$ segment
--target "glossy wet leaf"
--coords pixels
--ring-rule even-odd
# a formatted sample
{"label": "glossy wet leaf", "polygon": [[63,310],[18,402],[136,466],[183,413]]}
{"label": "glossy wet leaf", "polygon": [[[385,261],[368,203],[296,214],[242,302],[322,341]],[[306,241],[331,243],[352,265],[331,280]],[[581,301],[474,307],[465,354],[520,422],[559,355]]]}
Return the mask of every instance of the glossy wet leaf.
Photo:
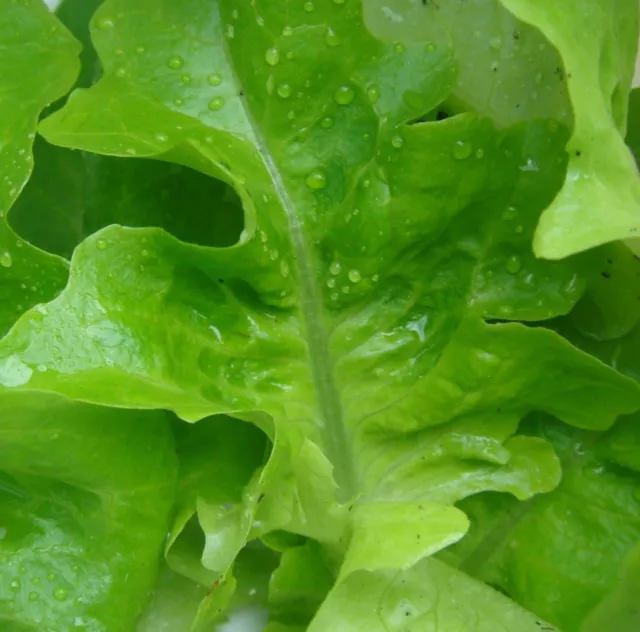
{"label": "glossy wet leaf", "polygon": [[71,88],[78,72],[79,45],[39,0],[22,0],[18,2],[2,0],[0,4],[0,78],[0,119],[2,123],[0,138],[0,330],[3,334],[26,309],[38,303],[50,300],[64,287],[68,272],[66,263],[29,245],[10,226],[9,211],[25,185],[33,168],[32,147],[39,115],[44,108]]}
{"label": "glossy wet leaf", "polygon": [[563,62],[573,106],[575,123],[572,137],[567,146],[569,161],[567,175],[563,189],[542,217],[535,241],[537,255],[554,259],[566,256],[606,242],[637,237],[640,230],[640,181],[634,159],[624,143],[628,97],[634,72],[634,61],[638,38],[638,4],[632,0],[593,0],[587,3],[575,1],[560,4],[552,0],[501,0],[504,5],[520,19],[539,29],[559,51]]}
{"label": "glossy wet leaf", "polygon": [[2,536],[0,543],[0,627],[7,621],[32,629],[111,631],[131,629],[152,590],[172,509],[177,467],[170,430],[165,414],[119,411],[71,402],[55,396],[31,393],[5,392],[0,396],[0,481]]}
{"label": "glossy wet leaf", "polygon": [[[640,539],[640,429],[638,416],[620,420],[616,427],[604,434],[569,431],[554,420],[532,422],[527,429],[552,440],[563,464],[563,480],[557,490],[523,503],[516,503],[504,495],[482,494],[463,502],[461,508],[469,513],[473,527],[466,539],[444,554],[444,558],[456,564],[459,568],[499,588],[520,604],[569,632],[581,630],[592,609],[604,598],[625,601],[624,588],[616,589],[623,562]],[[618,589],[617,598],[607,596]],[[626,617],[621,609],[621,622]]]}
{"label": "glossy wet leaf", "polygon": [[[394,36],[376,31],[358,0],[316,2],[111,0],[102,5],[92,23],[92,37],[105,73],[95,86],[89,73],[64,106],[41,124],[43,158],[20,204],[21,229],[39,244],[72,257],[70,283],[54,301],[26,312],[0,344],[0,386],[20,397],[45,392],[117,408],[172,410],[195,427],[174,426],[182,471],[165,551],[170,569],[186,577],[187,606],[172,608],[177,577],[165,574],[146,625],[166,618],[201,632],[252,600],[263,604],[265,577],[275,569],[273,553],[261,570],[243,575],[243,559],[254,558],[261,539],[283,555],[271,581],[271,630],[295,630],[306,624],[328,591],[310,630],[504,630],[538,629],[545,624],[499,593],[439,561],[423,559],[464,537],[468,519],[456,504],[475,493],[502,492],[518,507],[559,485],[561,465],[547,436],[518,432],[521,418],[541,410],[585,432],[600,432],[640,406],[639,386],[558,335],[566,327],[575,341],[597,338],[597,345],[617,344],[637,330],[635,261],[617,246],[554,263],[536,258],[530,246],[540,215],[563,189],[572,116],[557,70],[563,47],[492,2],[413,7],[432,16],[431,33]],[[534,59],[543,73],[540,96],[520,100],[518,90],[530,92]],[[617,448],[616,464],[629,468],[636,457]],[[570,85],[575,117],[574,140],[583,115]],[[489,47],[471,39],[471,22],[487,37]],[[73,227],[53,234],[43,216]],[[536,591],[525,591],[519,601],[538,604]],[[591,591],[582,598],[594,606],[601,595]],[[623,58],[604,61],[608,69],[625,65]],[[65,197],[52,205],[58,179]],[[567,237],[563,254],[580,250]],[[626,603],[623,585],[613,602]]]}
{"label": "glossy wet leaf", "polygon": [[[436,123],[408,124],[448,97],[456,69],[448,51],[425,51],[424,43],[399,45],[376,41],[363,26],[359,3],[318,5],[312,12],[293,4],[284,13],[263,2],[258,9],[231,3],[155,4],[141,33],[130,4],[106,3],[96,17],[94,39],[107,73],[92,90],[78,92],[40,128],[49,141],[103,154],[154,157],[183,163],[234,184],[245,207],[245,233],[236,247],[216,249],[187,245],[161,230],[109,228],[83,242],[74,253],[72,279],[65,293],[43,313],[28,313],[3,344],[2,379],[3,386],[51,390],[111,405],[172,409],[191,421],[219,412],[265,411],[275,422],[273,457],[250,492],[258,506],[252,537],[283,528],[337,544],[351,521],[340,501],[452,504],[464,496],[488,489],[508,491],[520,498],[553,488],[559,477],[553,453],[536,439],[511,438],[523,413],[541,408],[576,426],[607,427],[618,412],[632,411],[638,404],[637,387],[575,350],[550,331],[513,324],[486,324],[483,318],[541,320],[569,311],[583,289],[581,261],[553,264],[536,261],[528,246],[539,214],[560,187],[565,132],[541,121],[498,132],[489,121],[466,115]],[[408,554],[413,562],[463,535],[458,519],[447,521],[444,507],[439,541],[424,541]],[[383,566],[407,564],[398,550]],[[198,512],[201,524],[210,522],[205,506]]]}
{"label": "glossy wet leaf", "polygon": [[374,630],[405,632],[416,630],[423,632],[457,631],[474,632],[509,632],[517,630],[522,632],[557,631],[555,627],[547,624],[496,591],[435,559],[428,559],[408,571],[367,573],[362,571],[355,574],[333,592],[320,609],[317,616],[309,627],[309,632],[356,632]]}

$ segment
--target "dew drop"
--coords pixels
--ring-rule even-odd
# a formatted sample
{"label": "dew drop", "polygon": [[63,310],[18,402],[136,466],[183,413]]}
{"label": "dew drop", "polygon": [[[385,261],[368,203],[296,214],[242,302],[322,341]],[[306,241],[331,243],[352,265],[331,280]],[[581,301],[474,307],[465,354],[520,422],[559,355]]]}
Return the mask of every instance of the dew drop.
{"label": "dew drop", "polygon": [[184,62],[183,58],[177,55],[170,57],[167,63],[168,67],[171,69],[175,70],[180,69],[184,66]]}
{"label": "dew drop", "polygon": [[517,208],[513,206],[509,206],[502,214],[503,219],[508,220],[514,219],[517,215],[518,213]]}
{"label": "dew drop", "polygon": [[361,273],[357,270],[354,269],[349,271],[348,276],[349,280],[353,283],[357,283],[361,281]]}
{"label": "dew drop", "polygon": [[392,138],[391,142],[393,147],[397,149],[401,149],[404,144],[404,140],[400,135],[396,135]]}
{"label": "dew drop", "polygon": [[325,36],[325,42],[327,46],[332,47],[336,47],[340,45],[341,41],[340,37],[335,33],[332,28],[329,28]]}
{"label": "dew drop", "polygon": [[146,50],[144,46],[140,45],[141,46],[137,46],[134,50],[135,53],[139,55],[144,54]]}
{"label": "dew drop", "polygon": [[367,90],[367,95],[371,103],[374,104],[380,99],[380,92],[378,86],[374,85],[371,85]]}
{"label": "dew drop", "polygon": [[481,148],[475,152],[475,155],[477,159],[481,159],[484,157],[485,153],[483,149]]}
{"label": "dew drop", "polygon": [[331,117],[325,117],[321,120],[320,125],[322,129],[329,129],[333,127],[335,120]]}
{"label": "dew drop", "polygon": [[395,52],[400,53],[404,53],[406,49],[404,45],[404,44],[401,43],[399,42],[395,44],[394,47]]}
{"label": "dew drop", "polygon": [[5,250],[0,255],[0,266],[4,267],[5,268],[9,268],[12,266],[13,262],[12,256],[10,252]]}
{"label": "dew drop", "polygon": [[10,582],[9,586],[11,591],[16,592],[20,591],[21,589],[21,583],[20,579],[16,578]]}
{"label": "dew drop", "polygon": [[160,143],[166,143],[169,141],[169,137],[165,134],[161,133],[156,133],[154,136],[155,140]]}
{"label": "dew drop", "polygon": [[428,43],[425,47],[425,51],[431,53],[432,53],[436,51],[437,47],[434,43]]}
{"label": "dew drop", "polygon": [[183,76],[182,74],[181,80],[184,85],[190,85],[192,81],[191,75],[185,74]]}
{"label": "dew drop", "polygon": [[315,170],[308,174],[305,180],[306,185],[310,188],[316,190],[324,189],[327,184],[327,180],[326,175],[323,171],[319,170]]}
{"label": "dew drop", "polygon": [[336,280],[333,278],[329,278],[326,283],[329,288],[334,288],[336,284]]}
{"label": "dew drop", "polygon": [[280,271],[283,278],[287,278],[290,274],[290,270],[288,262],[283,259],[280,263]]}
{"label": "dew drop", "polygon": [[345,4],[346,0],[333,0],[334,4],[338,5],[342,5]]}
{"label": "dew drop", "polygon": [[179,107],[183,105],[184,104],[184,100],[181,98],[177,98],[173,100],[174,105],[175,105]]}
{"label": "dew drop", "polygon": [[349,286],[346,286],[342,287],[342,293],[345,294],[351,293],[350,292],[350,288]]}
{"label": "dew drop", "polygon": [[290,85],[286,83],[281,83],[277,88],[277,93],[281,98],[286,99],[290,97],[292,93],[292,89]]}
{"label": "dew drop", "polygon": [[213,111],[217,111],[223,108],[225,103],[224,98],[219,96],[216,96],[209,101],[208,106],[209,110]]}
{"label": "dew drop", "polygon": [[520,271],[522,267],[522,263],[521,259],[516,255],[512,255],[507,261],[506,268],[508,273],[512,274],[516,274]]}
{"label": "dew drop", "polygon": [[334,262],[329,266],[329,271],[331,275],[336,276],[340,274],[341,270],[341,264],[338,262]]}
{"label": "dew drop", "polygon": [[314,10],[314,6],[313,2],[309,1],[308,1],[306,2],[305,2],[303,7],[306,12],[311,12]]}
{"label": "dew drop", "polygon": [[104,239],[98,239],[96,243],[97,248],[100,250],[105,250],[108,246],[108,244],[106,240]]}
{"label": "dew drop", "polygon": [[38,600],[39,598],[39,593],[34,591],[33,591],[29,593],[28,597],[29,601],[33,602]]}
{"label": "dew drop", "polygon": [[61,586],[59,586],[54,589],[53,593],[53,597],[58,601],[64,601],[67,599],[68,595],[67,589]]}
{"label": "dew drop", "polygon": [[271,66],[274,66],[278,64],[280,59],[280,54],[277,48],[271,47],[265,53],[265,62]]}
{"label": "dew drop", "polygon": [[114,71],[114,75],[119,78],[124,78],[127,74],[127,69],[121,66]]}
{"label": "dew drop", "polygon": [[334,96],[336,102],[340,105],[348,105],[352,103],[355,97],[354,89],[347,85],[345,85],[338,88]]}
{"label": "dew drop", "polygon": [[292,35],[293,35],[294,30],[293,29],[291,26],[288,25],[283,28],[282,33],[283,36],[288,37]]}
{"label": "dew drop", "polygon": [[458,160],[463,160],[469,158],[472,152],[472,144],[468,141],[459,140],[454,145],[452,153],[454,158]]}
{"label": "dew drop", "polygon": [[230,24],[227,24],[226,29],[226,35],[228,39],[233,39],[235,36],[235,29],[234,25]]}
{"label": "dew drop", "polygon": [[373,275],[372,280],[375,284],[376,283],[379,281],[379,276],[380,275],[377,274]]}
{"label": "dew drop", "polygon": [[105,31],[113,29],[115,25],[115,23],[113,19],[109,17],[105,17],[98,20],[97,25],[100,30],[104,30]]}

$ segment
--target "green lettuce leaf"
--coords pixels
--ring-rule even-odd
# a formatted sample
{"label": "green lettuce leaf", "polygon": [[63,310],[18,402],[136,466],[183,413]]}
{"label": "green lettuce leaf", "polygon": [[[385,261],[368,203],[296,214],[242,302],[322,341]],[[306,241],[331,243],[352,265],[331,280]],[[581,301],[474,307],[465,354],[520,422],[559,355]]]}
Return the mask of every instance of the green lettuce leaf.
{"label": "green lettuce leaf", "polygon": [[[307,624],[327,593],[311,631],[343,629],[537,629],[545,625],[521,605],[556,621],[601,602],[593,620],[621,604],[626,618],[634,579],[633,520],[602,587],[558,613],[537,593],[522,589],[517,604],[443,561],[426,558],[463,538],[476,506],[501,493],[518,507],[559,485],[563,455],[553,432],[517,432],[521,418],[537,410],[582,430],[557,429],[561,433],[601,433],[640,406],[639,385],[570,343],[558,333],[565,326],[579,337],[609,342],[633,335],[637,327],[635,271],[629,253],[613,246],[557,262],[538,260],[530,247],[542,210],[561,203],[577,156],[566,157],[589,116],[556,71],[568,52],[516,2],[479,2],[414,8],[438,16],[427,35],[379,37],[370,5],[356,0],[278,5],[273,2],[108,0],[93,19],[92,36],[104,73],[96,84],[87,72],[65,106],[41,123],[40,166],[14,211],[17,227],[32,243],[73,259],[68,282],[23,315],[0,343],[0,393],[21,398],[64,396],[87,408],[169,409],[196,426],[174,425],[181,475],[171,524],[172,493],[157,499],[140,554],[150,559],[168,530],[165,567],[156,599],[140,624],[150,627],[163,620],[202,631],[245,602],[243,560],[260,558],[259,538],[283,554],[268,591],[273,630],[295,630]],[[103,598],[97,624],[108,630],[132,624],[158,571],[151,561],[127,595],[134,604],[117,620],[120,593]],[[555,259],[622,235],[599,233],[599,197],[589,194],[589,221],[570,220],[588,237],[562,235],[562,251],[544,255]],[[539,62],[542,73],[540,98],[516,99],[524,75]],[[487,19],[490,52],[471,40],[466,26],[488,10]],[[630,26],[606,69],[625,74]],[[608,141],[616,148],[625,115],[616,104]],[[153,489],[164,486],[165,474],[146,468]],[[122,568],[138,562],[127,540]],[[605,283],[614,274],[626,291],[619,295]],[[16,305],[6,328],[33,303]],[[629,571],[613,589],[623,556]],[[264,579],[274,568],[273,555],[258,573]],[[296,593],[295,577],[314,582]],[[120,525],[135,523],[130,506]],[[154,432],[129,421],[144,437]],[[636,177],[628,172],[606,186]],[[459,547],[475,543],[475,530]],[[592,87],[593,72],[580,80]]]}
{"label": "green lettuce leaf", "polygon": [[177,471],[173,440],[165,413],[112,410],[68,401],[58,396],[14,391],[1,393],[0,466],[1,525],[0,552],[0,627],[13,626],[11,630],[101,631],[131,629],[154,587],[173,502]]}
{"label": "green lettuce leaf", "polygon": [[539,632],[543,630],[554,632],[556,628],[547,624],[491,588],[435,559],[426,559],[409,571],[404,573],[384,572],[370,573],[359,571],[338,587],[322,606],[309,628],[309,632],[358,632],[368,630],[438,632],[444,631],[495,632]]}
{"label": "green lettuce leaf", "polygon": [[638,4],[633,0],[593,0],[587,3],[581,2],[558,3],[553,0],[501,0],[505,7],[522,20],[538,28],[558,50],[563,61],[574,111],[573,135],[567,146],[569,161],[565,184],[558,196],[542,216],[534,244],[537,255],[553,259],[560,258],[606,242],[637,237],[640,230],[640,181],[634,159],[623,141],[626,129],[628,99],[635,67],[634,61],[638,40]]}
{"label": "green lettuce leaf", "polygon": [[[484,490],[507,491],[522,499],[556,486],[560,472],[550,445],[534,437],[513,437],[521,416],[537,408],[583,428],[608,428],[618,413],[633,411],[640,403],[637,387],[545,329],[510,323],[488,324],[485,319],[543,320],[568,312],[583,291],[582,260],[551,264],[536,260],[528,248],[539,214],[559,189],[566,133],[555,125],[534,121],[499,132],[488,120],[467,114],[438,122],[411,124],[448,96],[456,74],[447,49],[426,50],[423,44],[384,44],[365,30],[359,3],[292,7],[284,14],[266,4],[255,7],[223,2],[204,7],[197,1],[148,6],[141,0],[135,4],[149,16],[143,33],[131,3],[107,2],[95,18],[94,39],[106,73],[89,91],[79,91],[40,128],[50,142],[108,155],[154,157],[200,169],[233,185],[245,208],[245,230],[236,246],[221,249],[188,244],[159,229],[108,228],[85,240],[74,252],[70,282],[62,295],[44,308],[26,314],[1,344],[0,381],[7,388],[49,390],[94,403],[140,408],[169,408],[192,422],[217,412],[254,417],[259,410],[274,420],[262,426],[275,444],[270,461],[246,489],[240,511],[255,515],[249,539],[282,528],[322,541],[346,554],[345,578],[359,569],[407,568],[463,535],[467,522],[452,503]],[[419,535],[400,547],[363,545],[386,536],[394,520]],[[197,515],[208,539],[220,535],[220,516],[201,503]],[[242,545],[243,537],[218,560],[204,563],[222,573]]]}
{"label": "green lettuce leaf", "polygon": [[22,312],[38,303],[50,300],[64,287],[68,273],[67,264],[58,257],[45,253],[25,242],[18,237],[8,222],[9,211],[29,178],[33,167],[32,148],[39,116],[43,108],[66,93],[72,86],[79,69],[78,55],[79,47],[68,31],[53,17],[39,0],[13,2],[2,0],[0,4],[0,105],[0,118],[2,125],[0,140],[0,296],[2,303],[0,314],[0,332],[5,333]]}
{"label": "green lettuce leaf", "polygon": [[550,621],[566,632],[579,631],[588,614],[615,587],[622,562],[640,540],[640,428],[638,416],[621,420],[608,434],[570,430],[551,419],[530,419],[524,431],[552,440],[563,466],[563,480],[557,490],[523,503],[512,502],[509,496],[497,494],[481,494],[462,502],[461,507],[469,514],[473,527],[465,539],[444,553],[444,559],[466,572],[502,590],[520,604]]}

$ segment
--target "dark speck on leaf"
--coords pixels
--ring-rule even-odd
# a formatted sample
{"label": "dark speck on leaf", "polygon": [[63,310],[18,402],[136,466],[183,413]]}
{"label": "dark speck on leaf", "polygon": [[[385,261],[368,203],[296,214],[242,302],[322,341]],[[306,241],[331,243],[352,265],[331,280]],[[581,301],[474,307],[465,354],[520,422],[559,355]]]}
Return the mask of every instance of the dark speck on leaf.
{"label": "dark speck on leaf", "polygon": [[436,120],[439,121],[448,119],[450,116],[446,111],[442,110],[441,110],[437,112],[436,116]]}
{"label": "dark speck on leaf", "polygon": [[606,278],[604,279],[609,279],[611,278],[611,274],[608,272],[605,271],[601,273],[602,277]]}
{"label": "dark speck on leaf", "polygon": [[582,156],[582,152],[581,150],[577,150],[575,153],[576,158],[577,157],[581,157]]}
{"label": "dark speck on leaf", "polygon": [[514,31],[513,35],[513,39],[515,40],[519,40],[521,36],[519,31]]}
{"label": "dark speck on leaf", "polygon": [[224,279],[220,278],[218,280],[219,283],[224,284]]}

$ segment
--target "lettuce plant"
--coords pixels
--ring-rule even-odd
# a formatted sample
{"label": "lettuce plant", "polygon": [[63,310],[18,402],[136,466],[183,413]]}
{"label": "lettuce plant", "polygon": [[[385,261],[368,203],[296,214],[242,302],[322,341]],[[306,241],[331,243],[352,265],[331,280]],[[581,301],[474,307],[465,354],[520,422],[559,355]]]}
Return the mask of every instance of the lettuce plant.
{"label": "lettuce plant", "polygon": [[38,0],[0,0],[0,628],[9,632],[198,632],[228,629],[226,621],[254,609],[268,632],[536,632],[632,632],[640,628],[640,264],[634,254],[640,223],[640,185],[634,157],[640,124],[630,93],[638,33],[636,0],[104,0],[65,0],[55,16]]}

